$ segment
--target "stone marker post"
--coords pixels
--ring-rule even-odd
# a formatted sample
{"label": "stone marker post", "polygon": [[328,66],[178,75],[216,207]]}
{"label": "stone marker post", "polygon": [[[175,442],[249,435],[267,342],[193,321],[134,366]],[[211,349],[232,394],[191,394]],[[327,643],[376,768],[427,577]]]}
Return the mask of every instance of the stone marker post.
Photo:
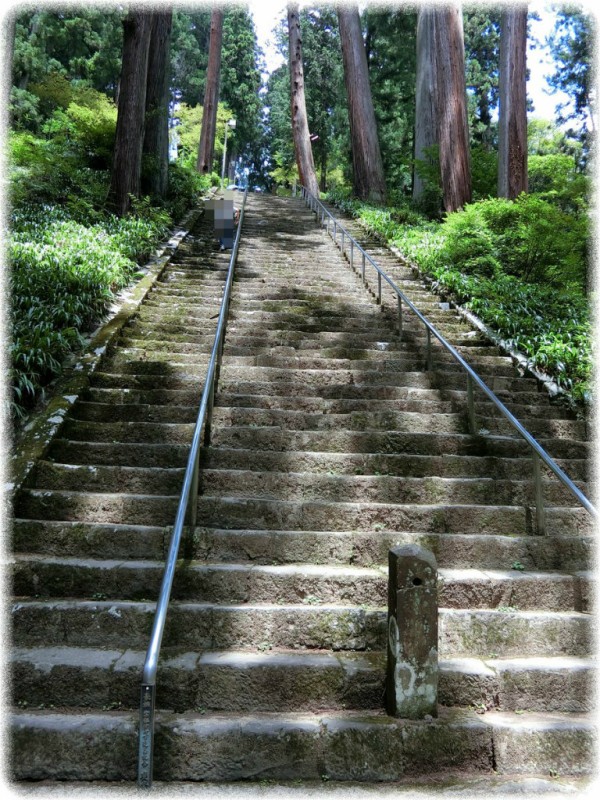
{"label": "stone marker post", "polygon": [[434,554],[416,545],[393,547],[389,553],[388,626],[386,692],[386,710],[389,715],[411,719],[420,719],[427,715],[437,716],[438,672],[438,629],[437,566]]}

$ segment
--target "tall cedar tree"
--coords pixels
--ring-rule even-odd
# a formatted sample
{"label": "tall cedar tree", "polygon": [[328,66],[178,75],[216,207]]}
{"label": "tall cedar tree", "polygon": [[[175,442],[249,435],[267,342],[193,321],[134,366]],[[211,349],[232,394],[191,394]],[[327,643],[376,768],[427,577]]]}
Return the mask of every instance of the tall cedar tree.
{"label": "tall cedar tree", "polygon": [[143,146],[144,166],[142,176],[143,190],[159,197],[164,197],[167,191],[168,177],[169,135],[168,125],[169,109],[169,71],[172,16],[172,10],[154,12],[153,17],[148,66],[145,129]]}
{"label": "tall cedar tree", "polygon": [[437,134],[444,207],[447,213],[458,210],[471,200],[471,183],[469,137],[467,107],[462,13],[458,5],[451,3],[445,5],[435,6],[433,10],[434,26],[434,92],[437,122]]}
{"label": "tall cedar tree", "polygon": [[219,9],[213,9],[211,17],[211,24],[209,54],[204,101],[201,133],[197,161],[197,171],[203,173],[211,173],[213,166],[219,92],[223,30],[223,11]]}
{"label": "tall cedar tree", "polygon": [[432,156],[431,148],[437,145],[437,121],[434,91],[434,9],[426,6],[421,6],[418,13],[417,26],[417,48],[415,115],[415,136],[414,153],[417,164],[413,180],[413,199],[417,201],[423,199],[426,192],[426,181],[420,173],[418,162],[430,163]]}
{"label": "tall cedar tree", "polygon": [[361,29],[358,7],[352,4],[338,7],[338,15],[348,106],[353,164],[353,180],[354,192],[358,198],[379,202],[385,202],[386,187],[368,73],[366,54]]}
{"label": "tall cedar tree", "polygon": [[507,6],[503,11],[501,25],[499,82],[500,86],[498,168],[498,196],[513,199],[528,189],[527,160],[527,107],[526,84],[527,18],[527,4],[520,4],[513,6]]}
{"label": "tall cedar tree", "polygon": [[298,4],[288,4],[289,65],[290,69],[291,95],[291,109],[292,129],[297,165],[301,184],[315,197],[319,197],[319,188],[316,175],[311,145],[306,109],[302,55],[302,42]]}
{"label": "tall cedar tree", "polygon": [[143,10],[137,10],[133,7],[123,22],[124,35],[123,44],[123,53],[114,154],[109,197],[109,201],[114,205],[116,213],[121,216],[127,213],[131,204],[130,196],[138,197],[140,193],[146,98],[146,88],[149,50],[152,27],[152,15]]}

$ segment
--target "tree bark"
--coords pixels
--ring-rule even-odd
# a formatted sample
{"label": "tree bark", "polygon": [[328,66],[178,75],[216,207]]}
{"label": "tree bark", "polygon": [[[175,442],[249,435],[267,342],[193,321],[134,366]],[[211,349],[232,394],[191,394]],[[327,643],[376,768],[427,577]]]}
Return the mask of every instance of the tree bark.
{"label": "tree bark", "polygon": [[354,5],[338,6],[338,15],[348,106],[353,165],[353,177],[354,191],[357,197],[377,202],[385,202],[386,187],[382,161],[377,132],[377,127],[368,75],[367,59],[361,29],[358,7]]}
{"label": "tree bark", "polygon": [[219,9],[213,9],[211,17],[211,25],[208,64],[207,68],[201,132],[197,162],[197,171],[203,173],[210,173],[213,167],[218,105],[223,31],[223,11]]}
{"label": "tree bark", "polygon": [[289,56],[291,87],[291,106],[292,128],[295,151],[300,182],[314,197],[319,197],[319,188],[315,170],[314,160],[311,145],[306,108],[304,85],[304,77],[302,57],[302,44],[298,3],[289,3],[288,10]]}
{"label": "tree bark", "polygon": [[528,192],[527,159],[526,63],[527,35],[527,5],[521,4],[514,6],[508,6],[503,9],[501,26],[499,82],[500,92],[499,121],[499,143],[498,196],[513,199],[523,192]]}
{"label": "tree bark", "polygon": [[435,18],[434,27],[434,52],[435,56],[434,85],[441,178],[445,210],[451,213],[471,201],[471,183],[469,137],[466,91],[463,29],[461,8],[455,4],[435,6],[432,12]]}
{"label": "tree bark", "polygon": [[169,71],[172,18],[172,10],[153,12],[148,66],[144,141],[143,146],[143,154],[147,161],[146,168],[143,172],[143,190],[163,198],[166,194],[168,181],[169,137],[168,123],[169,115]]}
{"label": "tree bark", "polygon": [[130,209],[130,195],[138,197],[140,193],[141,170],[146,98],[146,86],[148,66],[148,57],[152,20],[147,11],[131,9],[123,24],[124,29],[123,52],[114,155],[109,197],[118,215],[124,215]]}
{"label": "tree bark", "polygon": [[[435,24],[434,9],[427,6],[419,6],[417,28],[416,90],[414,160],[431,164],[431,154],[425,151],[437,144],[437,125],[434,89],[434,36]],[[413,199],[417,201],[423,198],[426,188],[426,180],[419,174],[416,165],[413,176]]]}

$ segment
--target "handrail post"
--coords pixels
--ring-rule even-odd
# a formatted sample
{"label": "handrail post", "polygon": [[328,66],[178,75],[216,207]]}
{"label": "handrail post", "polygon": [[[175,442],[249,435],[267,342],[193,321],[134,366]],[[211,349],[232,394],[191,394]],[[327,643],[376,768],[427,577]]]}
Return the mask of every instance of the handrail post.
{"label": "handrail post", "polygon": [[366,284],[365,272],[366,268],[366,258],[364,250],[362,252],[362,283],[364,287]]}
{"label": "handrail post", "polygon": [[354,239],[350,238],[350,265],[353,270],[354,270]]}
{"label": "handrail post", "polygon": [[342,256],[345,256],[345,232],[343,228],[342,229],[341,242],[341,246],[340,248]]}
{"label": "handrail post", "polygon": [[474,404],[474,393],[473,382],[470,374],[467,373],[467,398],[468,420],[470,433],[474,435],[476,431],[476,424]]}
{"label": "handrail post", "polygon": [[540,459],[536,451],[532,450],[534,478],[534,486],[536,510],[536,530],[537,534],[542,536],[546,534],[546,515],[543,497],[542,475],[541,468]]}
{"label": "handrail post", "polygon": [[400,340],[403,334],[403,319],[402,302],[402,298],[398,293],[397,297],[398,311],[398,334]]}
{"label": "handrail post", "polygon": [[142,684],[141,691],[139,735],[138,748],[138,787],[148,789],[152,786],[153,764],[154,716],[155,712],[155,685]]}
{"label": "handrail post", "polygon": [[378,272],[378,289],[377,304],[381,306],[382,298],[382,279],[381,274],[382,273]]}
{"label": "handrail post", "polygon": [[426,327],[427,340],[426,353],[426,364],[427,370],[431,371],[432,367],[432,360],[431,337],[431,333],[429,327]]}

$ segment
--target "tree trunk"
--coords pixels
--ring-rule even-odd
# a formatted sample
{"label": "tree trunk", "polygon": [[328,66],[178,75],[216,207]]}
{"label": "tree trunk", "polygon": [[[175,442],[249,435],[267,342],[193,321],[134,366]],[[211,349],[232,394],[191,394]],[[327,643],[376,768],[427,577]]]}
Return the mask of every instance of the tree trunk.
{"label": "tree trunk", "polygon": [[202,124],[197,163],[197,172],[208,173],[212,172],[213,167],[218,105],[223,31],[223,11],[219,9],[213,9],[211,17],[211,23],[209,52],[203,110]]}
{"label": "tree trunk", "polygon": [[[434,90],[434,38],[435,22],[434,9],[427,6],[419,6],[417,28],[416,91],[414,159],[428,164],[432,164],[432,155],[426,151],[437,144],[437,126]],[[417,201],[423,198],[426,188],[426,180],[420,175],[416,164],[413,176],[413,199]]]}
{"label": "tree trunk", "polygon": [[358,7],[353,5],[338,6],[338,16],[344,68],[344,73],[347,96],[352,150],[354,191],[357,197],[377,202],[385,202],[386,188],[376,122],[369,81],[366,55],[361,28]]}
{"label": "tree trunk", "polygon": [[160,197],[164,197],[167,191],[168,177],[169,139],[168,121],[169,117],[169,71],[172,18],[172,10],[154,12],[150,44],[147,83],[145,129],[143,152],[146,162],[143,174],[143,190]]}
{"label": "tree trunk", "polygon": [[304,87],[304,78],[302,56],[302,45],[298,5],[297,3],[289,3],[288,9],[289,54],[290,64],[291,94],[291,107],[292,127],[296,158],[300,182],[312,195],[319,198],[319,188],[315,170],[306,110]]}
{"label": "tree trunk", "polygon": [[130,195],[138,197],[140,193],[141,167],[146,97],[146,87],[152,16],[145,11],[131,9],[123,24],[124,29],[123,52],[115,143],[109,199],[114,205],[117,214],[123,216],[130,209]]}
{"label": "tree trunk", "polygon": [[526,63],[527,35],[527,5],[520,4],[516,6],[508,6],[503,9],[501,28],[499,84],[500,90],[499,123],[499,145],[498,196],[513,199],[521,193],[528,191],[527,161]]}
{"label": "tree trunk", "polygon": [[469,138],[466,93],[462,14],[459,5],[449,4],[434,7],[435,23],[434,39],[435,53],[434,86],[441,176],[445,211],[450,212],[455,211],[471,200],[471,184]]}

